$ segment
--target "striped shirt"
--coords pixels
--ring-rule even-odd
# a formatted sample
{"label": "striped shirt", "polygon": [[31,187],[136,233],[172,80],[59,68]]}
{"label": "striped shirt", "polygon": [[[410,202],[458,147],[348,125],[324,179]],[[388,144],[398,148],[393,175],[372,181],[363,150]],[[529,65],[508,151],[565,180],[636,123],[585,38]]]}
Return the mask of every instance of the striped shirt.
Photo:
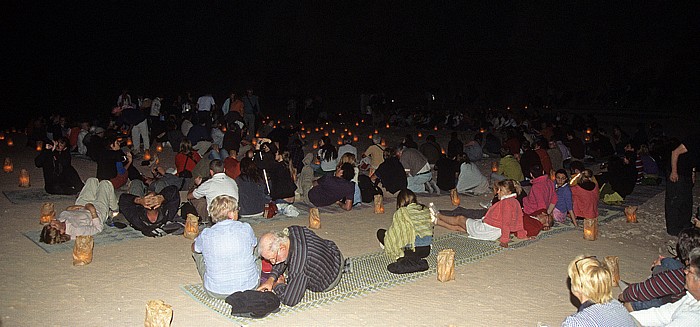
{"label": "striped shirt", "polygon": [[270,276],[276,279],[286,271],[287,275],[286,284],[277,285],[274,290],[282,303],[288,306],[293,306],[300,302],[306,289],[316,292],[324,291],[334,282],[340,272],[341,252],[333,241],[322,239],[306,227],[298,226],[288,226],[290,244],[289,253],[285,262],[274,265]]}
{"label": "striped shirt", "polygon": [[643,282],[631,284],[623,291],[622,295],[623,301],[630,302],[647,301],[664,297],[671,296],[671,302],[678,300],[685,294],[685,278],[684,269],[676,269],[674,270],[667,270],[652,276]]}
{"label": "striped shirt", "polygon": [[600,304],[587,301],[581,305],[578,311],[565,319],[562,323],[561,327],[578,326],[584,327],[589,326],[593,327],[598,326],[635,327],[636,325],[632,317],[622,304],[618,300],[613,300],[607,303]]}

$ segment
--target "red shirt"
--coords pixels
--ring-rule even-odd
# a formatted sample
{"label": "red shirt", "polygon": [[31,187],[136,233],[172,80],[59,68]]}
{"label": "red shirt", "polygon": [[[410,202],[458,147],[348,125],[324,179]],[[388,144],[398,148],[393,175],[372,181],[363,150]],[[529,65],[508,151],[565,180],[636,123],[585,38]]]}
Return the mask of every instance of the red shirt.
{"label": "red shirt", "polygon": [[552,164],[551,160],[547,151],[541,148],[540,148],[536,150],[535,151],[540,159],[541,165],[542,168],[546,175],[549,174],[552,169]]}
{"label": "red shirt", "polygon": [[516,233],[516,237],[523,239],[527,237],[527,234],[523,226],[523,213],[519,203],[516,197],[511,197],[499,201],[491,206],[487,212],[484,218],[483,222],[491,226],[501,229],[501,233],[500,242],[505,243],[509,242],[511,233]]}
{"label": "red shirt", "polygon": [[584,189],[578,185],[570,186],[570,188],[572,193],[573,209],[575,215],[582,218],[591,219],[598,217],[598,212],[599,190],[597,185],[593,190],[589,191]]}
{"label": "red shirt", "polygon": [[197,163],[201,160],[201,157],[197,151],[192,151],[189,158],[183,153],[177,153],[175,157],[175,164],[178,174],[184,170],[188,170],[188,171],[192,172]]}
{"label": "red shirt", "polygon": [[223,162],[226,175],[233,179],[236,179],[240,174],[240,163],[236,158],[228,157],[226,158],[225,158]]}

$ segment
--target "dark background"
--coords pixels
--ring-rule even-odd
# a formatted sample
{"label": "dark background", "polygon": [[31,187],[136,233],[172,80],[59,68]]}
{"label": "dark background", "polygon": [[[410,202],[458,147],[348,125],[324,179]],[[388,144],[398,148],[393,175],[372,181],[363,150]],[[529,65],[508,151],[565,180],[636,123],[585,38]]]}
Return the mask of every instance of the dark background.
{"label": "dark background", "polygon": [[246,1],[242,2],[150,2],[136,5],[101,1],[78,3],[21,1],[3,5],[3,86],[5,119],[0,124],[24,126],[28,117],[58,112],[85,119],[109,111],[123,87],[133,96],[164,96],[169,104],[176,95],[190,90],[195,97],[211,91],[219,104],[230,90],[252,86],[261,97],[262,108],[267,114],[282,110],[288,96],[320,95],[337,110],[359,108],[359,93],[384,92],[407,103],[428,92],[436,95],[438,100],[459,108],[513,106],[593,107],[632,111],[695,112],[700,100],[698,79],[700,7],[696,1],[514,2],[484,1],[474,4],[393,1],[299,2]]}

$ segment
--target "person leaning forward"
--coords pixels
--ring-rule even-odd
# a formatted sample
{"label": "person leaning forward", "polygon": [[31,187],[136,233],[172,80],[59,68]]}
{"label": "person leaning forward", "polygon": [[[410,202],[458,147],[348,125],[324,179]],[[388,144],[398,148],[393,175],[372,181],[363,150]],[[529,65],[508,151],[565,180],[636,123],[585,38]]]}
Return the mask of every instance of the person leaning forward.
{"label": "person leaning forward", "polygon": [[[298,226],[291,226],[279,232],[272,231],[262,235],[258,243],[258,253],[273,264],[273,268],[269,278],[257,288],[261,291],[272,291],[279,297],[281,302],[288,306],[294,306],[302,300],[304,293],[307,289],[316,292],[326,292],[332,290],[339,283],[345,269],[345,259],[335,243],[321,238],[306,227]],[[282,276],[286,272],[287,277]]]}

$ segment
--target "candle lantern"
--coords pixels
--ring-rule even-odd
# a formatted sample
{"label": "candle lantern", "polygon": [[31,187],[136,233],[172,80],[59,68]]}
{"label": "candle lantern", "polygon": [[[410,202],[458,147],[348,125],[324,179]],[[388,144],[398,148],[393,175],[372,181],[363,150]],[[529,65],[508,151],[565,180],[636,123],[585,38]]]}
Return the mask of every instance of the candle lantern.
{"label": "candle lantern", "polygon": [[306,138],[306,134],[301,134],[301,139],[305,139]]}
{"label": "candle lantern", "polygon": [[374,134],[378,134],[378,130],[376,128],[374,131]]}
{"label": "candle lantern", "polygon": [[30,176],[27,170],[26,169],[22,169],[20,170],[19,179],[19,186],[22,187],[30,187]]}
{"label": "candle lantern", "polygon": [[40,224],[47,224],[56,218],[55,217],[56,213],[55,212],[54,203],[48,202],[47,202],[42,205],[40,213],[41,213],[40,220]]}
{"label": "candle lantern", "polygon": [[199,232],[199,218],[193,214],[187,214],[184,230],[183,236],[188,239],[194,239],[198,236]]}
{"label": "candle lantern", "polygon": [[378,195],[374,195],[374,213],[377,214],[384,214],[385,211],[383,203],[383,196],[380,194],[376,194]]}
{"label": "candle lantern", "polygon": [[347,135],[349,136],[353,135],[352,131],[347,131]]}
{"label": "candle lantern", "polygon": [[130,147],[131,146],[133,145],[133,142],[131,138],[128,138],[126,142],[126,145]]}
{"label": "candle lantern", "polygon": [[388,123],[384,126],[388,129],[390,128],[390,124]]}
{"label": "candle lantern", "polygon": [[146,309],[146,314],[144,323],[144,327],[166,327],[170,326],[172,320],[173,314],[172,306],[168,305],[161,300],[151,300],[147,302]]}
{"label": "candle lantern", "polygon": [[590,142],[591,141],[591,137],[590,135],[586,135],[584,138],[585,143],[586,142]]}
{"label": "candle lantern", "polygon": [[14,142],[13,142],[12,138],[7,138],[7,145],[8,147],[12,147],[14,146]]}
{"label": "candle lantern", "polygon": [[13,163],[11,159],[9,158],[5,158],[4,164],[3,167],[3,171],[7,173],[13,172]]}
{"label": "candle lantern", "polygon": [[458,193],[456,189],[452,189],[450,192],[450,196],[451,200],[453,206],[459,206],[461,202],[461,200]]}
{"label": "candle lantern", "polygon": [[418,132],[417,135],[418,138],[421,138],[422,137],[422,133],[420,132]]}
{"label": "candle lantern", "polygon": [[256,138],[259,138],[260,136],[259,132],[258,134],[257,132],[255,135]]}
{"label": "candle lantern", "polygon": [[314,141],[312,147],[313,149],[317,149],[318,147],[318,141]]}
{"label": "candle lantern", "polygon": [[81,235],[76,237],[73,252],[73,266],[81,266],[86,265],[92,262],[93,255],[94,239],[92,235]]}
{"label": "candle lantern", "polygon": [[144,152],[143,159],[145,161],[150,161],[151,159],[151,155],[150,150],[146,149]]}
{"label": "candle lantern", "polygon": [[585,240],[594,241],[597,239],[598,235],[598,218],[595,218],[591,219],[584,219],[584,238]]}
{"label": "candle lantern", "polygon": [[309,228],[314,229],[319,229],[321,226],[320,214],[318,208],[310,208],[309,211]]}
{"label": "candle lantern", "polygon": [[371,135],[370,133],[368,136],[369,139],[372,139],[373,137],[372,133]]}
{"label": "candle lantern", "polygon": [[626,216],[626,221],[629,223],[637,223],[637,218],[636,214],[638,207],[636,206],[627,206],[624,211]]}
{"label": "candle lantern", "polygon": [[343,145],[343,143],[342,139],[338,139],[337,144],[339,145]]}
{"label": "candle lantern", "polygon": [[334,130],[333,128],[331,131],[332,134],[335,134],[336,132],[335,128]]}
{"label": "candle lantern", "polygon": [[604,260],[606,265],[609,270],[611,274],[612,280],[612,286],[618,286],[620,280],[619,269],[619,258],[616,256],[606,256]]}
{"label": "candle lantern", "polygon": [[43,141],[37,141],[36,144],[36,148],[35,148],[38,152],[42,151],[43,145]]}
{"label": "candle lantern", "polygon": [[382,139],[380,143],[380,144],[382,147],[386,147],[386,143],[385,139]]}
{"label": "candle lantern", "polygon": [[479,132],[483,134],[484,133],[486,132],[486,129],[482,127],[483,128],[480,128]]}
{"label": "candle lantern", "polygon": [[498,161],[493,161],[491,165],[491,171],[494,172],[498,172],[499,168],[499,164]]}
{"label": "candle lantern", "polygon": [[301,131],[304,131],[305,129],[304,125],[303,127],[302,125],[300,128]]}
{"label": "candle lantern", "polygon": [[442,250],[438,253],[437,262],[437,277],[438,281],[443,282],[454,280],[455,256],[455,250],[447,248]]}
{"label": "candle lantern", "polygon": [[158,143],[156,147],[156,151],[159,153],[163,151],[163,147],[161,143]]}
{"label": "candle lantern", "polygon": [[0,140],[5,140],[5,134],[1,132],[0,133]]}
{"label": "candle lantern", "polygon": [[345,138],[345,134],[344,133],[340,133],[339,135],[340,139],[344,139]]}
{"label": "candle lantern", "polygon": [[221,129],[223,133],[224,131],[224,133],[227,132],[227,129],[224,125]]}
{"label": "candle lantern", "polygon": [[360,139],[356,136],[354,136],[353,139],[354,142],[358,142],[359,140]]}
{"label": "candle lantern", "polygon": [[438,131],[438,127],[436,125],[434,128],[434,131]]}
{"label": "candle lantern", "polygon": [[307,135],[308,134],[312,133],[311,132],[310,128],[309,130],[306,130]]}
{"label": "candle lantern", "polygon": [[365,120],[363,119],[362,118],[361,123],[365,123]]}
{"label": "candle lantern", "polygon": [[319,132],[319,128],[317,126],[314,130],[315,132]]}
{"label": "candle lantern", "polygon": [[585,134],[591,134],[592,133],[592,129],[591,128],[587,128],[585,132],[587,133]]}

